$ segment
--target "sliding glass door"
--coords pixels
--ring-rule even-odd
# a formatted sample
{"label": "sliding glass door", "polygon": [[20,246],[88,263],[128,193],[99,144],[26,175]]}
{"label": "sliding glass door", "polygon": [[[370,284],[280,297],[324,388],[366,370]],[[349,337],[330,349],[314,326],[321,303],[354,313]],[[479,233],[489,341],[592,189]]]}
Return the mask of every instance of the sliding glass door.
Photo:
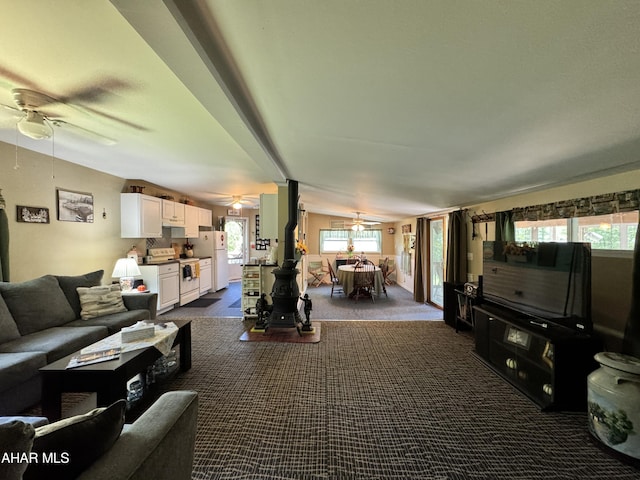
{"label": "sliding glass door", "polygon": [[443,217],[429,219],[429,269],[430,273],[429,278],[429,301],[432,303],[441,307],[443,306],[443,292],[444,270],[445,248],[445,240],[444,236],[445,228],[445,218]]}

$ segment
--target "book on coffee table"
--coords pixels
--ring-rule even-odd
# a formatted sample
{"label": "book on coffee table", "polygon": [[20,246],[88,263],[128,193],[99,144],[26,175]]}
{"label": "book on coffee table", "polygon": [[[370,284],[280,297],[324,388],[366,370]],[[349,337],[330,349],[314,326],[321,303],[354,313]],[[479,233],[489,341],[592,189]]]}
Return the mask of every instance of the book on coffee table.
{"label": "book on coffee table", "polygon": [[81,353],[76,355],[71,358],[66,368],[68,369],[107,361],[119,358],[121,351],[121,347],[115,347],[113,348],[87,353]]}

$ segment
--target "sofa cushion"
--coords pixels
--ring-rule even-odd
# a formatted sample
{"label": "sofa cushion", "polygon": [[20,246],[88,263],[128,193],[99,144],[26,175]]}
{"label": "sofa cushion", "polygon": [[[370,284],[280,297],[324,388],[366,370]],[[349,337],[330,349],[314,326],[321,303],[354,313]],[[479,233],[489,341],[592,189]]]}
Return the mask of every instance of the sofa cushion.
{"label": "sofa cushion", "polygon": [[81,318],[85,320],[94,318],[109,314],[123,312],[127,310],[123,303],[120,285],[113,285],[86,287],[78,287],[77,290],[81,305]]}
{"label": "sofa cushion", "polygon": [[20,333],[14,320],[6,304],[0,295],[0,343],[15,339],[20,337]]}
{"label": "sofa cushion", "polygon": [[35,279],[18,283],[0,282],[0,292],[16,323],[21,335],[25,335],[51,327],[59,326],[77,318],[74,313],[55,277],[51,275],[46,275]]}
{"label": "sofa cushion", "polygon": [[20,480],[29,463],[35,430],[31,424],[16,420],[11,421],[11,422],[0,424],[0,452],[12,455],[15,460],[9,461],[0,461],[0,478],[8,480]]}
{"label": "sofa cushion", "polygon": [[80,318],[81,314],[81,305],[77,290],[78,287],[88,287],[99,286],[103,277],[104,269],[92,272],[83,275],[71,276],[56,276],[60,286],[75,314],[75,318]]}
{"label": "sofa cushion", "polygon": [[0,391],[8,390],[24,382],[30,378],[39,374],[38,369],[47,365],[45,352],[20,352],[18,353],[0,353]]}
{"label": "sofa cushion", "polygon": [[30,334],[0,345],[0,352],[8,353],[25,352],[43,352],[46,354],[47,364],[53,362],[63,357],[79,350],[108,336],[108,330],[106,327],[94,326],[87,326],[84,328],[65,327],[55,327]]}
{"label": "sofa cushion", "polygon": [[110,406],[94,409],[86,414],[64,419],[36,429],[32,450],[39,455],[46,454],[55,454],[57,458],[63,460],[59,463],[31,463],[22,477],[26,480],[32,479],[63,478],[67,479],[75,478],[84,470],[111,448],[121,434],[125,419],[126,402],[123,398]]}
{"label": "sofa cushion", "polygon": [[108,328],[110,334],[118,333],[123,327],[127,327],[132,325],[139,321],[150,320],[150,314],[148,310],[128,310],[123,312],[106,315],[87,320],[76,320],[65,325],[65,327],[75,327],[102,326]]}

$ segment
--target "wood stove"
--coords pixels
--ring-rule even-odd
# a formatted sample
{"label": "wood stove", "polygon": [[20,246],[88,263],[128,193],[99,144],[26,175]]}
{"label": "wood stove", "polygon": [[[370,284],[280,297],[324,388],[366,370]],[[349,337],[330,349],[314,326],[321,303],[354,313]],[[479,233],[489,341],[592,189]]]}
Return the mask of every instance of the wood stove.
{"label": "wood stove", "polygon": [[281,267],[272,271],[276,278],[271,292],[272,304],[265,315],[259,315],[259,320],[255,328],[284,327],[296,328],[300,334],[304,331],[312,331],[310,319],[303,321],[299,313],[298,304],[300,294],[296,278],[299,272],[296,266],[298,261],[294,258],[295,250],[295,240],[294,231],[297,225],[298,182],[289,179],[288,198],[288,222],[285,227],[284,236],[284,260]]}

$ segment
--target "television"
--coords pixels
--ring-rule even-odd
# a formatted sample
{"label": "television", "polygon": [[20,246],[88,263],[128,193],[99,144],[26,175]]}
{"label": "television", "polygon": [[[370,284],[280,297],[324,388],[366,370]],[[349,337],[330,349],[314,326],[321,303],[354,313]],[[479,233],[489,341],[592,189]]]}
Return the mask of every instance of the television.
{"label": "television", "polygon": [[482,289],[483,299],[509,308],[524,315],[523,319],[545,328],[559,325],[576,331],[592,333],[591,306],[591,247],[589,243],[557,243],[553,242],[529,243],[486,241],[483,244],[483,266]]}

